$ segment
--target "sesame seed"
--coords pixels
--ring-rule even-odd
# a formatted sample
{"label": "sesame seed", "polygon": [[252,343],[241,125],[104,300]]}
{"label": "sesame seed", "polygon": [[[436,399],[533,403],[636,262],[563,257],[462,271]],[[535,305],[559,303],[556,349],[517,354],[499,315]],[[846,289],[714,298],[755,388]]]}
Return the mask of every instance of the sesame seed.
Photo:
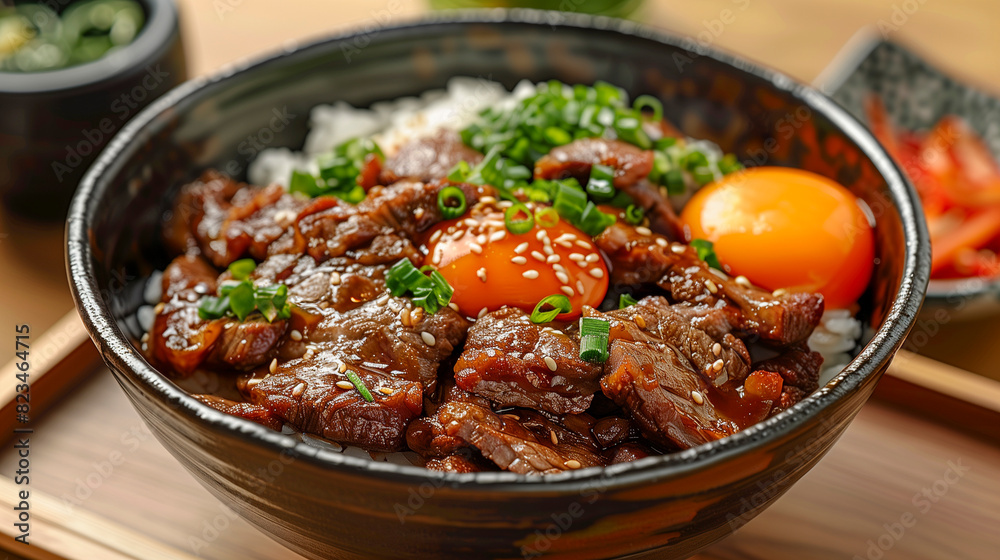
{"label": "sesame seed", "polygon": [[516,421],[520,421],[520,417],[515,414],[508,413],[501,415],[507,418],[510,418]]}
{"label": "sesame seed", "polygon": [[411,316],[410,318],[411,313],[408,308],[404,308],[400,314],[400,321],[403,326],[408,327],[412,327]]}
{"label": "sesame seed", "polygon": [[560,283],[565,284],[569,284],[569,278],[568,276],[565,272],[561,271],[556,271],[556,276]]}
{"label": "sesame seed", "polygon": [[277,369],[278,362],[276,358],[271,360],[272,361],[269,366],[269,371],[271,374],[275,374]]}
{"label": "sesame seed", "polygon": [[548,237],[547,231],[544,229],[540,229],[536,235],[536,240],[540,241],[544,240],[543,239]]}
{"label": "sesame seed", "polygon": [[715,283],[711,280],[707,280],[706,279],[705,284],[708,290],[713,294],[717,293],[718,292],[718,288]]}
{"label": "sesame seed", "polygon": [[722,349],[722,347],[720,343],[715,343],[712,348],[712,350],[713,354],[717,356],[721,355]]}
{"label": "sesame seed", "polygon": [[390,300],[388,303],[388,306],[392,312],[397,313],[401,310],[401,306],[398,302],[394,300]]}
{"label": "sesame seed", "polygon": [[339,372],[342,373],[346,372],[347,368],[347,367],[346,363],[341,363],[338,369]]}
{"label": "sesame seed", "polygon": [[513,202],[511,201],[504,200],[497,203],[497,206],[501,208],[508,208],[513,206]]}
{"label": "sesame seed", "polygon": [[414,216],[418,219],[419,219],[424,215],[425,211],[423,207],[417,207],[413,212]]}
{"label": "sesame seed", "polygon": [[484,267],[477,269],[477,276],[481,281],[485,283],[487,280],[487,271],[485,267]]}
{"label": "sesame seed", "polygon": [[634,322],[642,329],[645,329],[647,325],[645,320],[642,316],[637,314],[633,318]]}
{"label": "sesame seed", "polygon": [[554,254],[550,254],[546,259],[546,263],[551,264],[557,263],[561,260],[559,255]]}
{"label": "sesame seed", "polygon": [[600,259],[599,255],[596,253],[591,253],[586,256],[586,262],[590,263],[594,263],[599,261]]}
{"label": "sesame seed", "polygon": [[290,338],[295,341],[301,341],[303,337],[301,332],[297,330],[292,330],[290,334]]}
{"label": "sesame seed", "polygon": [[556,238],[555,242],[567,241],[571,242],[577,239],[577,235],[570,233],[564,233]]}
{"label": "sesame seed", "polygon": [[584,286],[582,282],[583,281],[578,280],[576,284],[576,288],[579,294],[583,296],[584,290]]}
{"label": "sesame seed", "polygon": [[574,459],[571,459],[564,462],[564,466],[571,470],[575,470],[581,468],[582,464],[578,461]]}
{"label": "sesame seed", "polygon": [[377,299],[376,298],[375,304],[380,307],[384,306],[388,303],[389,299],[389,295],[388,294],[384,294]]}
{"label": "sesame seed", "polygon": [[382,387],[378,389],[379,392],[386,395],[392,395],[394,391],[390,388],[384,387]]}
{"label": "sesame seed", "polygon": [[554,446],[559,444],[558,435],[552,430],[550,428],[550,439]]}
{"label": "sesame seed", "polygon": [[161,302],[154,307],[154,314],[158,314],[162,313],[165,307],[165,303]]}
{"label": "sesame seed", "polygon": [[528,242],[524,242],[515,247],[514,251],[516,254],[520,254],[527,250],[529,248],[529,244]]}
{"label": "sesame seed", "polygon": [[439,265],[441,261],[441,252],[437,251],[435,251],[435,253],[432,258],[432,263],[435,265]]}
{"label": "sesame seed", "polygon": [[772,294],[775,297],[780,297],[786,294],[787,292],[785,289],[781,288],[778,289],[773,291]]}
{"label": "sesame seed", "polygon": [[454,311],[458,312],[460,308],[459,308],[457,304],[453,302],[448,303],[448,307],[452,309]]}
{"label": "sesame seed", "polygon": [[676,244],[672,244],[670,248],[672,252],[676,254],[680,254],[684,253],[686,249],[684,245],[674,243]]}
{"label": "sesame seed", "polygon": [[566,273],[566,269],[561,264],[557,263],[556,263],[552,265],[553,269],[558,272],[562,272]]}
{"label": "sesame seed", "polygon": [[436,338],[430,333],[426,331],[421,333],[421,337],[424,343],[429,346],[433,347],[436,343]]}
{"label": "sesame seed", "polygon": [[740,275],[735,278],[735,282],[739,285],[743,286],[744,287],[751,287],[751,283],[750,282],[745,276],[741,275]]}
{"label": "sesame seed", "polygon": [[477,221],[471,218],[468,218],[463,221],[464,225],[468,227],[474,227],[478,225]]}
{"label": "sesame seed", "polygon": [[491,242],[497,242],[505,238],[506,234],[506,230],[498,230],[489,235],[488,240]]}
{"label": "sesame seed", "polygon": [[661,247],[667,247],[669,244],[665,238],[661,237],[657,237],[656,240],[656,244]]}
{"label": "sesame seed", "polygon": [[342,281],[341,275],[337,272],[332,272],[330,275],[330,284],[336,286],[336,285],[340,285]]}
{"label": "sesame seed", "polygon": [[411,311],[410,316],[411,322],[414,327],[421,322],[425,315],[423,307],[416,307]]}
{"label": "sesame seed", "polygon": [[339,388],[343,389],[348,390],[354,389],[354,385],[351,382],[342,380],[336,382],[336,386]]}
{"label": "sesame seed", "polygon": [[148,342],[150,337],[148,332],[143,334],[140,340],[144,343]]}
{"label": "sesame seed", "polygon": [[301,397],[304,392],[306,388],[306,383],[300,383],[295,386],[292,392],[292,397],[297,399]]}
{"label": "sesame seed", "polygon": [[554,371],[558,370],[557,369],[557,365],[554,359],[550,357],[546,356],[544,359],[544,361],[549,370]]}
{"label": "sesame seed", "polygon": [[469,244],[469,247],[472,252],[478,254],[482,254],[483,250],[483,247],[479,244],[474,242]]}
{"label": "sesame seed", "polygon": [[550,256],[555,254],[553,249],[550,244],[546,244],[543,248],[543,250],[545,254]]}
{"label": "sesame seed", "polygon": [[438,229],[440,230],[435,231],[430,238],[430,242],[433,243],[437,241],[442,235],[442,230]]}
{"label": "sesame seed", "polygon": [[540,252],[536,251],[533,251],[530,253],[532,257],[541,262],[543,262],[546,260],[546,256],[544,255]]}
{"label": "sesame seed", "polygon": [[483,307],[479,312],[477,315],[477,318],[480,318],[484,316],[488,313],[488,309],[487,307]]}
{"label": "sesame seed", "polygon": [[699,391],[692,391],[691,393],[691,397],[692,399],[695,403],[700,405],[704,403],[704,399],[702,395]]}
{"label": "sesame seed", "polygon": [[307,349],[307,350],[303,356],[304,361],[305,360],[310,360],[315,354],[315,350],[311,348]]}
{"label": "sesame seed", "polygon": [[527,279],[534,279],[538,278],[539,274],[537,270],[531,269],[533,270],[528,270],[523,273],[522,274],[523,277]]}
{"label": "sesame seed", "polygon": [[560,246],[566,248],[572,248],[572,243],[568,241],[564,240],[560,241],[561,240],[556,240],[555,243]]}
{"label": "sesame seed", "polygon": [[585,241],[581,240],[576,240],[574,243],[579,247],[585,249],[591,249],[592,245],[589,243]]}
{"label": "sesame seed", "polygon": [[722,370],[724,366],[724,361],[721,359],[717,359],[712,365],[712,369],[717,372],[721,371]]}
{"label": "sesame seed", "polygon": [[520,265],[523,265],[527,263],[527,259],[523,256],[516,256],[511,259],[512,263]]}
{"label": "sesame seed", "polygon": [[572,297],[575,293],[572,287],[564,285],[560,287],[561,291],[567,295],[567,296]]}
{"label": "sesame seed", "polygon": [[585,261],[585,257],[584,255],[580,253],[574,252],[569,255],[568,258],[573,261]]}
{"label": "sesame seed", "polygon": [[601,278],[605,275],[604,274],[603,270],[599,268],[594,268],[589,271],[589,274],[595,278]]}
{"label": "sesame seed", "polygon": [[483,204],[495,204],[496,202],[496,198],[492,196],[487,195],[480,198],[479,202]]}
{"label": "sesame seed", "polygon": [[635,228],[635,231],[641,235],[648,236],[652,235],[652,231],[647,227],[643,226],[639,226]]}
{"label": "sesame seed", "polygon": [[481,245],[485,245],[487,243],[488,239],[486,235],[485,234],[481,234],[476,237],[476,242]]}

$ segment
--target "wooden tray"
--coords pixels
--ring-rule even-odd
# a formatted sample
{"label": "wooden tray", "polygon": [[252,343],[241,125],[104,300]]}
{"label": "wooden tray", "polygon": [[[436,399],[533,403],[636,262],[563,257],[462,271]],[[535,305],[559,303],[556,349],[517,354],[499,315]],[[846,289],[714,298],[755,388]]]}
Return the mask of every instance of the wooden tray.
{"label": "wooden tray", "polygon": [[[1000,544],[1000,384],[907,352],[899,355],[876,394],[827,457],[780,500],[737,533],[696,557],[700,560],[894,558],[923,559],[992,559]],[[248,525],[205,491],[151,436],[106,368],[99,366],[98,356],[73,312],[31,344],[39,358],[32,361],[32,432],[30,436],[30,486],[17,485],[10,476],[17,470],[18,457],[10,441],[0,456],[0,508],[11,514],[19,490],[30,490],[30,546],[15,542],[13,523],[0,523],[3,549],[22,558],[84,560],[232,559],[251,560],[299,558]],[[2,394],[4,428],[14,429],[11,390]],[[3,367],[2,379],[14,379],[14,363]]]}

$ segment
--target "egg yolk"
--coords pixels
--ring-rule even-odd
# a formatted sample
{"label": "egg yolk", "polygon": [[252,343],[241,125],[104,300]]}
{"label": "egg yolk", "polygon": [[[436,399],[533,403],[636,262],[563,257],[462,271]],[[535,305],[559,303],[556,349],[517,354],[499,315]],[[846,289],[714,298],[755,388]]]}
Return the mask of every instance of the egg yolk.
{"label": "egg yolk", "polygon": [[569,320],[579,316],[583,305],[598,306],[605,296],[608,286],[608,271],[603,258],[586,234],[562,220],[550,227],[543,227],[537,223],[527,232],[516,235],[505,228],[503,212],[487,211],[440,223],[428,233],[426,264],[436,267],[454,289],[452,300],[466,316],[477,317],[483,309],[493,311],[505,306],[517,307],[530,314],[541,299],[554,294],[564,294],[570,299],[571,311],[557,316],[558,320]]}
{"label": "egg yolk", "polygon": [[828,309],[847,307],[854,303],[867,286],[873,269],[874,253],[874,234],[868,217],[853,194],[832,180],[808,171],[774,167],[760,167],[729,175],[697,192],[685,207],[681,215],[688,239],[705,239],[712,242],[720,262],[730,274],[746,276],[753,283],[771,290],[780,288],[822,293]]}

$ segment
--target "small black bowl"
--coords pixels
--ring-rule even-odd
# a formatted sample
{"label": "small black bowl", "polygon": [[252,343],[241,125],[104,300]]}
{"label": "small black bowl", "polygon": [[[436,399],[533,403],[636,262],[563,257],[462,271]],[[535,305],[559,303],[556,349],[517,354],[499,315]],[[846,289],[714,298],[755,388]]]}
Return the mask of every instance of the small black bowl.
{"label": "small black bowl", "polygon": [[119,129],[149,103],[188,78],[175,0],[139,0],[146,13],[145,25],[132,43],[95,61],[52,71],[21,73],[0,71],[0,189],[5,204],[15,213],[33,218],[63,219],[73,192],[84,172]]}
{"label": "small black bowl", "polygon": [[[619,20],[519,10],[436,14],[421,22],[336,36],[178,87],[141,113],[112,142],[83,179],[68,220],[68,268],[76,302],[86,326],[130,400],[164,446],[213,493],[261,530],[308,558],[533,558],[686,557],[735,531],[769,505],[820,460],[864,404],[912,325],[926,288],[930,254],[916,195],[883,149],[857,121],[817,91],[737,57],[709,50],[690,52],[681,38]],[[606,79],[631,93],[660,96],[668,117],[690,136],[709,139],[751,161],[806,168],[838,180],[867,202],[876,218],[876,272],[862,300],[861,318],[870,332],[856,358],[827,385],[787,411],[735,435],[679,453],[543,477],[528,477],[508,472],[453,474],[360,459],[325,449],[220,412],[193,399],[145,360],[122,326],[142,302],[142,280],[168,262],[160,236],[161,219],[182,185],[209,167],[239,174],[254,154],[249,145],[303,146],[310,107],[340,100],[360,106],[441,88],[455,75],[480,76],[512,86],[521,79],[590,83]]]}

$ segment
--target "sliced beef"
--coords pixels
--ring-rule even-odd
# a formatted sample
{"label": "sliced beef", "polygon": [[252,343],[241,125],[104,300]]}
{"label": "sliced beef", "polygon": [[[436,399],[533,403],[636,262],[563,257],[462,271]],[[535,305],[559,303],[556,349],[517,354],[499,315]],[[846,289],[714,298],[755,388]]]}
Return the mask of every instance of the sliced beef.
{"label": "sliced beef", "polygon": [[165,225],[165,240],[169,248],[177,252],[198,251],[217,266],[223,267],[236,260],[248,255],[261,260],[267,255],[270,244],[279,239],[294,222],[299,212],[309,204],[286,193],[280,185],[257,187],[240,184],[225,175],[211,171],[205,173],[200,179],[183,187],[179,198]]}
{"label": "sliced beef", "polygon": [[219,364],[231,366],[239,370],[249,370],[259,366],[272,359],[276,345],[287,330],[287,321],[279,320],[270,323],[262,318],[248,319],[242,322],[234,320],[225,323],[221,336],[217,339],[208,360]]}
{"label": "sliced beef", "polygon": [[376,223],[412,240],[444,219],[438,204],[438,196],[441,190],[447,187],[455,187],[461,189],[466,199],[467,207],[471,208],[482,198],[488,196],[498,198],[497,190],[487,185],[474,185],[463,183],[453,183],[443,180],[426,183],[404,181],[385,187],[377,187],[371,190],[367,198],[357,206],[357,211],[368,216]]}
{"label": "sliced beef", "polygon": [[632,184],[620,188],[633,199],[634,204],[643,209],[651,230],[663,235],[672,240],[683,240],[683,227],[670,201],[667,197],[663,188],[653,184],[645,178]]}
{"label": "sliced beef", "polygon": [[804,343],[783,350],[780,355],[760,362],[754,365],[755,372],[772,372],[780,376],[783,382],[780,397],[775,404],[772,415],[789,408],[816,390],[819,385],[818,381],[823,359],[818,352],[810,351]]}
{"label": "sliced beef", "polygon": [[429,393],[434,390],[439,366],[464,341],[469,322],[448,306],[433,314],[416,311],[409,299],[393,298],[386,293],[376,299],[344,313],[329,311],[313,330],[305,335],[304,341],[314,348],[315,353],[332,355],[348,363],[379,370],[394,377],[422,383]]}
{"label": "sliced beef", "polygon": [[196,255],[185,255],[175,258],[164,272],[162,279],[162,304],[158,305],[148,343],[152,359],[157,362],[168,366],[183,377],[189,375],[208,358],[217,340],[224,331],[225,320],[206,321],[200,318],[198,312],[199,301],[203,294],[215,293],[218,272],[201,257]]}
{"label": "sliced beef", "polygon": [[654,285],[666,291],[673,302],[682,302],[705,309],[719,309],[724,313],[735,334],[741,337],[754,335],[771,344],[785,346],[805,340],[819,322],[823,311],[823,300],[820,294],[792,292],[769,292],[748,284],[743,284],[712,271],[690,246],[670,242],[665,238],[656,234],[648,235],[627,224],[619,222],[609,227],[594,240],[611,262],[611,284],[619,290],[632,286],[639,287]]}
{"label": "sliced beef", "polygon": [[693,325],[683,314],[677,313],[664,297],[649,296],[630,307],[601,314],[587,308],[584,315],[600,315],[611,322],[611,339],[621,339],[635,341],[666,342],[680,352],[715,388],[727,383],[740,383],[749,374],[751,360],[749,352],[743,341],[728,333],[716,338]]}
{"label": "sliced beef", "polygon": [[609,166],[615,168],[614,185],[620,189],[635,184],[649,174],[653,166],[653,151],[643,150],[634,145],[618,140],[609,140],[598,138],[583,138],[552,149],[550,153],[542,157],[535,163],[534,176],[541,179],[557,179],[571,177],[576,178],[582,186],[587,183],[592,165],[597,164]]}
{"label": "sliced beef", "polygon": [[434,458],[427,461],[424,466],[431,470],[460,473],[484,472],[498,469],[480,456],[473,455],[469,456],[461,454],[447,456],[442,458]]}
{"label": "sliced beef", "polygon": [[457,132],[449,130],[441,130],[436,135],[410,141],[402,146],[396,154],[386,160],[380,177],[382,185],[390,185],[404,178],[426,182],[445,177],[458,162],[465,161],[472,165],[478,164],[483,158],[482,154],[465,145]]}
{"label": "sliced beef", "polygon": [[589,434],[567,428],[562,422],[530,409],[515,409],[499,415],[486,407],[466,402],[450,402],[442,406],[437,416],[449,435],[457,436],[473,445],[487,458],[503,469],[520,474],[548,474],[605,464]]}
{"label": "sliced beef", "polygon": [[606,374],[601,383],[605,394],[627,409],[645,437],[656,444],[669,448],[676,447],[684,449],[718,439],[736,432],[739,427],[720,414],[708,399],[709,385],[672,346],[662,343],[613,339],[610,346],[610,356],[605,365]]}
{"label": "sliced beef", "polygon": [[455,366],[455,378],[460,388],[487,398],[501,406],[516,406],[532,408],[558,414],[583,412],[590,405],[593,395],[599,388],[600,366],[582,360],[579,356],[579,344],[576,339],[556,330],[532,323],[526,313],[516,308],[504,308],[480,317],[470,330],[464,349]]}
{"label": "sliced beef", "polygon": [[227,414],[247,419],[272,429],[276,431],[280,431],[283,425],[283,421],[269,410],[262,406],[246,402],[238,402],[213,395],[197,394],[192,396],[199,401]]}
{"label": "sliced beef", "polygon": [[361,380],[372,395],[373,402],[366,402],[359,391],[349,386],[345,372],[340,371],[340,362],[330,354],[318,354],[309,358],[294,359],[280,364],[275,373],[259,381],[249,389],[252,403],[263,407],[300,431],[317,435],[341,444],[357,446],[370,451],[390,452],[404,449],[406,426],[422,412],[422,388],[421,384],[362,367],[348,366]]}
{"label": "sliced beef", "polygon": [[608,457],[608,464],[616,464],[635,461],[647,457],[660,454],[648,446],[640,442],[627,442],[613,448],[604,454]]}

